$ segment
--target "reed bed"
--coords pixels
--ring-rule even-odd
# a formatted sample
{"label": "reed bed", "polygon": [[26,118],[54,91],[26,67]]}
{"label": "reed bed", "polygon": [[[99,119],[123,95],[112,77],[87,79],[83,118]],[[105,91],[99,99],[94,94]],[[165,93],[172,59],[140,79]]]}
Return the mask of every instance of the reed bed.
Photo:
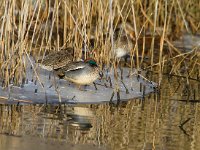
{"label": "reed bed", "polygon": [[[118,0],[114,1],[110,0],[105,1],[93,0],[81,0],[77,1],[73,0],[34,0],[30,1],[24,0],[2,0],[0,8],[0,36],[1,42],[0,49],[0,68],[1,66],[0,78],[3,86],[8,86],[11,82],[20,85],[25,82],[26,74],[26,64],[25,57],[31,61],[32,56],[36,62],[41,57],[54,51],[58,51],[62,48],[72,46],[75,50],[74,58],[87,57],[95,52],[95,59],[102,68],[110,65],[117,67],[112,58],[113,40],[113,36],[117,27],[121,25],[134,44],[130,52],[130,56],[131,60],[129,64],[129,68],[141,68],[157,72],[159,76],[158,81],[160,84],[164,73],[193,78],[199,81],[200,67],[199,56],[199,48],[197,47],[190,51],[185,52],[184,50],[177,48],[173,45],[173,41],[179,39],[183,33],[198,34],[200,26],[199,20],[200,18],[200,2],[197,0],[190,1],[186,0],[175,0],[161,1],[155,0],[151,1],[145,0]],[[92,47],[91,39],[95,39]],[[82,53],[83,48],[87,53]]]}

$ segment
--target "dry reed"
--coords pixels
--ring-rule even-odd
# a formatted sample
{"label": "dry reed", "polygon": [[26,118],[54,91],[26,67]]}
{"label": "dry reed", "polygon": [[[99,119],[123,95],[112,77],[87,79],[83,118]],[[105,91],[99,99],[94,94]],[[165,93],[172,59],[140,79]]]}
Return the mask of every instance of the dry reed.
{"label": "dry reed", "polygon": [[[199,0],[189,1],[186,0],[182,1],[178,0],[162,1],[155,0],[150,2],[146,0],[132,1],[127,0],[123,1],[119,0],[115,1],[100,1],[82,0],[78,1],[40,0],[34,0],[30,1],[22,0],[2,0],[2,4],[0,7],[0,26],[1,24],[0,35],[1,42],[0,49],[0,63],[1,71],[0,76],[4,87],[12,83],[20,85],[25,77],[26,64],[25,57],[32,57],[36,60],[41,56],[54,50],[58,51],[61,47],[73,46],[75,49],[75,57],[81,57],[83,47],[86,51],[84,57],[86,58],[88,53],[92,52],[90,40],[94,38],[94,48],[96,55],[96,59],[101,67],[113,65],[115,67],[117,67],[113,61],[111,52],[113,48],[113,35],[117,27],[121,24],[126,32],[127,36],[131,36],[134,46],[130,52],[130,67],[145,68],[159,72],[159,83],[161,82],[163,73],[168,73],[182,75],[186,75],[182,72],[186,71],[188,76],[196,77],[199,72],[199,49],[197,48],[189,52],[183,53],[183,51],[173,46],[172,41],[179,38],[186,31],[190,33],[198,33],[200,26],[199,22],[200,16],[199,8],[200,4]],[[144,58],[148,58],[147,62]],[[170,70],[168,64],[170,64]]]}

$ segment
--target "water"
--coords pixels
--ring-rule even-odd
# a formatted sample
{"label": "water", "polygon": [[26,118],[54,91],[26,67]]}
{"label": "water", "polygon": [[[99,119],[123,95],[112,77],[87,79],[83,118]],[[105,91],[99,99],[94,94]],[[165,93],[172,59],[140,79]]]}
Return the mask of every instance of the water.
{"label": "water", "polygon": [[[143,99],[133,99],[127,102],[123,102],[117,106],[106,103],[100,104],[56,105],[10,105],[0,104],[0,114],[1,118],[0,125],[0,149],[19,150],[24,150],[31,147],[38,150],[47,149],[79,149],[84,150],[88,149],[95,150],[142,150],[140,149],[148,150],[152,149],[161,150],[179,150],[200,149],[200,116],[198,115],[200,110],[199,103],[199,83],[195,81],[192,81],[188,91],[197,91],[189,94],[187,92],[183,92],[185,84],[179,86],[175,81],[178,79],[174,78],[173,80],[163,80],[164,85],[161,89],[160,93],[153,93]],[[197,103],[191,102],[191,100],[195,100]]]}

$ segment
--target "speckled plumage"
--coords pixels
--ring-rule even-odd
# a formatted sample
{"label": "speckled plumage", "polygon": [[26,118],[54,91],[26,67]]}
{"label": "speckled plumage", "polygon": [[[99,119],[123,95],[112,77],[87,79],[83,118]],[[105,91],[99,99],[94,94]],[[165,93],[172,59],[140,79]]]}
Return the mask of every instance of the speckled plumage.
{"label": "speckled plumage", "polygon": [[66,65],[65,67],[61,68],[58,70],[56,72],[59,77],[74,83],[81,85],[87,85],[93,83],[99,76],[99,69],[95,61],[91,60],[90,60],[86,62],[81,61],[73,62],[72,62]]}
{"label": "speckled plumage", "polygon": [[51,71],[54,69],[55,70],[63,67],[67,64],[71,62],[73,59],[74,52],[73,48],[69,47],[65,49],[63,49],[57,52],[51,53],[45,56],[44,59],[38,60],[38,63],[41,68]]}
{"label": "speckled plumage", "polygon": [[113,49],[114,57],[119,58],[121,58],[129,54],[131,50],[133,47],[133,42],[129,36],[124,33],[120,34],[119,31],[116,31],[114,35],[114,45]]}

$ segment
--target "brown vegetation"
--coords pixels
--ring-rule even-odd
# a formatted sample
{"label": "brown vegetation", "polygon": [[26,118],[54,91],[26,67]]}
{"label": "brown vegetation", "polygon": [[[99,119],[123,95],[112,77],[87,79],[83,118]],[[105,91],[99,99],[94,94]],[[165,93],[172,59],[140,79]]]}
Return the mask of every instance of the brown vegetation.
{"label": "brown vegetation", "polygon": [[113,47],[113,36],[116,29],[120,26],[131,39],[134,45],[130,52],[130,67],[143,68],[150,69],[159,73],[159,81],[161,81],[163,73],[167,73],[194,78],[199,80],[199,50],[197,46],[191,51],[185,52],[181,49],[175,47],[172,41],[180,38],[184,32],[195,33],[199,33],[200,3],[198,0],[190,1],[186,0],[180,1],[181,0],[160,1],[156,0],[152,1],[144,0],[137,1],[131,0],[102,1],[96,0],[95,1],[83,0],[78,1],[72,0],[34,0],[30,1],[24,0],[2,0],[0,8],[0,23],[1,27],[0,32],[1,43],[0,48],[0,64],[1,70],[0,77],[4,85],[9,85],[10,81],[19,84],[25,77],[25,72],[26,64],[23,57],[30,59],[30,56],[34,57],[36,61],[43,54],[54,50],[58,51],[62,48],[70,46],[75,48],[75,57],[81,57],[83,47],[88,48],[92,37],[94,46],[86,52],[90,54],[93,48],[97,53],[97,60],[99,65],[107,65],[114,64],[110,54]]}

